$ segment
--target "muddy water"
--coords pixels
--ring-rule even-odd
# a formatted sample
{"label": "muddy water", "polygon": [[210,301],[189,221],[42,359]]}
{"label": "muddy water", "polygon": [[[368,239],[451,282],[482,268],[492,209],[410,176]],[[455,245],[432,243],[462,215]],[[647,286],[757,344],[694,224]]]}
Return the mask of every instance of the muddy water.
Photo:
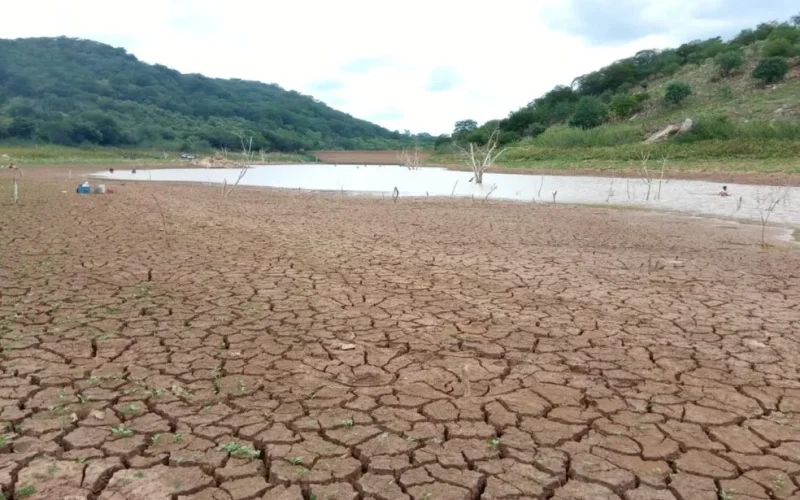
{"label": "muddy water", "polygon": [[[499,199],[553,203],[554,197],[556,203],[625,205],[694,214],[756,220],[760,217],[759,209],[767,205],[776,187],[728,184],[729,197],[718,197],[721,184],[701,181],[653,179],[649,184],[641,178],[620,178],[573,176],[541,176],[486,172],[482,186],[470,182],[472,173],[435,168],[424,168],[413,170],[399,166],[366,166],[311,164],[307,165],[271,165],[251,168],[241,181],[240,185],[380,195],[390,196],[396,187],[401,196],[451,196]],[[179,181],[222,183],[234,184],[239,174],[237,169],[168,169],[128,171],[120,170],[113,174],[99,173],[96,177],[127,180]],[[791,188],[787,199],[776,206],[770,217],[770,223],[800,226],[800,188]]]}

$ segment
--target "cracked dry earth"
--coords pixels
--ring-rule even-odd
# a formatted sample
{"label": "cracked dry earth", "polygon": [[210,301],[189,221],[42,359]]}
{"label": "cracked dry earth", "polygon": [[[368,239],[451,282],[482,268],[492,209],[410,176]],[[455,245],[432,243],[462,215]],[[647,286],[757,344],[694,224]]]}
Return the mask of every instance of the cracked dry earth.
{"label": "cracked dry earth", "polygon": [[791,248],[758,249],[758,228],[666,216],[589,208],[444,200],[390,200],[241,188],[223,200],[217,187],[114,183],[116,195],[79,197],[62,169],[26,171],[20,205],[0,204],[0,369],[0,420],[5,427],[0,449],[0,486],[6,499],[355,500],[581,499],[586,500],[800,499],[800,306],[799,251]]}

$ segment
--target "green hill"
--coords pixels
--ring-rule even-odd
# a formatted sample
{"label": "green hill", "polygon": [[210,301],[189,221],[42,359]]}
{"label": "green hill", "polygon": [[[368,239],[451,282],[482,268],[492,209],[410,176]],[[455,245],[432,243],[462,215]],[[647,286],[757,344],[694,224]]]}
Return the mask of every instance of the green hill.
{"label": "green hill", "polygon": [[122,49],[91,41],[62,38],[0,39],[0,141],[6,144],[36,144],[47,143],[67,146],[92,145],[111,147],[193,151],[212,148],[240,149],[239,133],[253,137],[253,149],[275,151],[297,151],[315,149],[393,149],[408,144],[411,138],[337,111],[310,97],[272,85],[249,81],[214,79],[195,74],[183,74],[163,66],[143,63]]}
{"label": "green hill", "polygon": [[[800,15],[786,23],[763,23],[725,42],[720,37],[690,42],[673,49],[644,51],[574,80],[570,86],[559,86],[500,120],[492,120],[481,126],[470,120],[459,122],[453,135],[437,139],[437,156],[434,161],[453,162],[452,142],[485,144],[494,129],[499,132],[499,142],[509,148],[500,161],[507,167],[526,167],[603,169],[634,164],[642,154],[673,160],[683,168],[699,170],[722,169],[800,171]],[[691,118],[695,125],[690,132],[651,144],[644,144],[645,139],[672,124],[678,124]],[[762,64],[784,66],[786,70],[765,81],[756,70]],[[680,94],[680,88],[689,90],[688,96],[679,95],[671,101],[666,96]]]}

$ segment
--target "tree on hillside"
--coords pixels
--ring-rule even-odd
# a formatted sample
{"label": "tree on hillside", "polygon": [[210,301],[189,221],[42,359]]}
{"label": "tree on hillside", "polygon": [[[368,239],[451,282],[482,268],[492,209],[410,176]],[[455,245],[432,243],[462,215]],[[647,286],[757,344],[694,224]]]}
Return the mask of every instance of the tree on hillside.
{"label": "tree on hillside", "polygon": [[583,96],[575,107],[575,111],[569,121],[569,125],[577,128],[588,129],[596,127],[602,124],[608,113],[607,107],[597,98],[590,96]]}
{"label": "tree on hillside", "polygon": [[772,57],[770,58],[762,59],[752,73],[753,78],[760,80],[765,84],[771,84],[782,80],[788,72],[789,68],[788,62],[783,57]]}
{"label": "tree on hillside", "polygon": [[456,121],[453,132],[453,136],[460,135],[474,131],[478,126],[476,121],[471,119]]}
{"label": "tree on hillside", "polygon": [[677,81],[667,84],[664,100],[667,104],[679,106],[687,98],[691,95],[692,91],[691,86],[683,82]]}
{"label": "tree on hillside", "polygon": [[744,58],[741,50],[737,49],[718,54],[715,59],[715,64],[719,67],[721,75],[726,76],[730,75],[734,71],[744,65]]}
{"label": "tree on hillside", "polygon": [[799,13],[791,17],[792,24],[797,27],[800,27],[800,13]]}

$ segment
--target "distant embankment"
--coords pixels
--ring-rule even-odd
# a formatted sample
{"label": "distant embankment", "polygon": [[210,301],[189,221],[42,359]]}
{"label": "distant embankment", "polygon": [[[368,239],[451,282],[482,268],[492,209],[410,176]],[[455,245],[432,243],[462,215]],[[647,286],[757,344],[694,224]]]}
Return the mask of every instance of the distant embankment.
{"label": "distant embankment", "polygon": [[[363,150],[361,151],[314,151],[307,153],[317,158],[321,162],[333,164],[355,164],[392,165],[403,164],[401,151],[371,151]],[[426,151],[419,151],[419,157],[422,162],[430,156],[432,152]]]}

